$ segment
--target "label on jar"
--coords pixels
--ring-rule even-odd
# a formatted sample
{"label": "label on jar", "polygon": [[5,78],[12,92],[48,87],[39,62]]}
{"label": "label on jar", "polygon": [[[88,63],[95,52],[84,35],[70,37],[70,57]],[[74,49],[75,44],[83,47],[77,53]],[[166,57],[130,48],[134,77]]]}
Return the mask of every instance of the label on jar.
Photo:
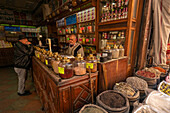
{"label": "label on jar", "polygon": [[86,63],[86,68],[89,68],[90,65],[90,69],[93,69],[93,63]]}
{"label": "label on jar", "polygon": [[48,60],[45,60],[45,64],[48,65]]}
{"label": "label on jar", "polygon": [[64,74],[64,68],[60,67],[58,67],[58,70],[60,74]]}

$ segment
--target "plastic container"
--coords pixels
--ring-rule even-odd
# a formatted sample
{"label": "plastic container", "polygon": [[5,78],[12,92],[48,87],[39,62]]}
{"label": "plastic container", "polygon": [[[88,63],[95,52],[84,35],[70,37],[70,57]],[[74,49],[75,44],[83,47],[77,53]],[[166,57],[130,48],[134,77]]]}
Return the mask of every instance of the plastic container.
{"label": "plastic container", "polygon": [[72,62],[71,64],[69,59],[66,58],[68,57],[63,57],[65,58],[61,61],[63,62],[60,62],[58,67],[59,75],[62,79],[67,79],[73,77],[73,69],[74,71],[73,67],[74,69]]}
{"label": "plastic container", "polygon": [[97,70],[97,61],[93,55],[94,54],[90,54],[87,58],[86,67],[88,73],[89,71],[89,66],[91,71],[92,72],[96,72]]}
{"label": "plastic container", "polygon": [[77,55],[76,59],[73,64],[74,65],[74,69],[75,75],[81,76],[79,75],[85,75],[86,73],[86,63],[83,58],[82,56],[81,58],[81,54],[78,54],[78,57]]}

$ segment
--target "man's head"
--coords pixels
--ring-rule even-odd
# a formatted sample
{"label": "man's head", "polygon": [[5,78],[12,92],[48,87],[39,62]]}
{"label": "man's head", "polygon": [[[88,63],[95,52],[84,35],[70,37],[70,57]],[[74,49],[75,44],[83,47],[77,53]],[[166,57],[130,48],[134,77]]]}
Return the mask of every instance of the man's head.
{"label": "man's head", "polygon": [[70,45],[74,45],[76,42],[76,36],[72,34],[69,38],[69,41]]}
{"label": "man's head", "polygon": [[28,40],[24,35],[19,35],[19,41],[24,44],[28,44],[29,41]]}

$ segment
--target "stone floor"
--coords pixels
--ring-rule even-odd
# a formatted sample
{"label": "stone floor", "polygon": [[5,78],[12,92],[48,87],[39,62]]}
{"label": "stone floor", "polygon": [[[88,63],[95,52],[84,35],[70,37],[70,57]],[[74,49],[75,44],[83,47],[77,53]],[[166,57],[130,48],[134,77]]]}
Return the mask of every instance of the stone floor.
{"label": "stone floor", "polygon": [[44,113],[41,109],[41,104],[34,87],[31,76],[28,76],[28,78],[26,84],[26,89],[31,91],[32,94],[28,96],[18,96],[17,93],[17,81],[18,83],[17,75],[14,71],[13,67],[0,67],[0,113]]}

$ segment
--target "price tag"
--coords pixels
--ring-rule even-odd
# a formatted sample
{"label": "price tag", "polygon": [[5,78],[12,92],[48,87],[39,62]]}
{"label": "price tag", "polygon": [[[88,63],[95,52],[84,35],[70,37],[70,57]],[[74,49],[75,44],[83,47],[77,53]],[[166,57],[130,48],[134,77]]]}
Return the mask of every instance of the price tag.
{"label": "price tag", "polygon": [[48,65],[48,60],[45,60],[46,65]]}
{"label": "price tag", "polygon": [[89,68],[90,65],[90,69],[93,69],[93,63],[86,63],[86,68]]}
{"label": "price tag", "polygon": [[58,70],[60,74],[64,74],[64,68],[60,67],[58,67]]}

